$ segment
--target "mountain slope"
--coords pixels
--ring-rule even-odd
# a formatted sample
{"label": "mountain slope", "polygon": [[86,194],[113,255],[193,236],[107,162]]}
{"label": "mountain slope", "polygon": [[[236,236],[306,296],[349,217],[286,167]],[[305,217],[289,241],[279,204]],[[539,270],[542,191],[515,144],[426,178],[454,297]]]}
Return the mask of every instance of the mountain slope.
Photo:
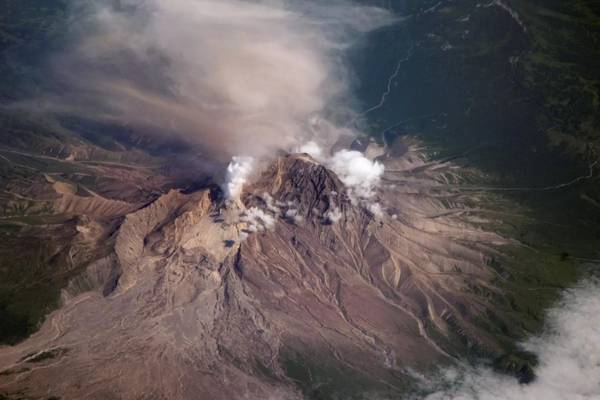
{"label": "mountain slope", "polygon": [[378,191],[375,201],[396,214],[380,217],[371,213],[366,204],[352,199],[338,176],[306,155],[279,156],[254,182],[247,185],[239,202],[222,200],[219,189],[211,188],[188,194],[172,190],[149,205],[127,215],[115,234],[114,251],[94,263],[62,293],[66,305],[51,315],[38,333],[18,346],[0,348],[0,361],[5,379],[0,387],[9,396],[20,392],[32,397],[53,395],[63,398],[224,398],[349,398],[367,393],[396,397],[410,386],[410,369],[424,370],[439,362],[448,362],[466,350],[500,355],[503,345],[477,323],[478,316],[485,313],[489,301],[468,288],[478,286],[501,293],[491,282],[495,274],[485,261],[508,241],[448,211],[433,197],[418,193],[428,186],[444,193],[444,186],[431,177],[447,170],[443,165],[428,165],[414,148],[399,159],[383,155],[390,172],[387,179],[399,179],[403,172],[413,181],[409,184]]}

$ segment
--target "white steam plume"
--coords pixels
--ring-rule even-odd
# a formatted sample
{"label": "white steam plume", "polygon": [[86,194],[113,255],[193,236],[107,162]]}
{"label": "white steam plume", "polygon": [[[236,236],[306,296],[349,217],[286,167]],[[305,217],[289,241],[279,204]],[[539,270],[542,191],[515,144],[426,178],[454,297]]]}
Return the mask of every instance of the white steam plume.
{"label": "white steam plume", "polygon": [[341,220],[343,216],[343,215],[340,209],[337,206],[333,208],[333,209],[326,212],[325,217],[329,222],[334,224]]}
{"label": "white steam plume", "polygon": [[373,197],[374,193],[374,189],[379,183],[384,171],[384,165],[376,161],[372,161],[365,157],[361,152],[350,150],[340,150],[334,154],[328,162],[329,167],[334,171],[348,188],[352,197],[359,199],[369,199]]}
{"label": "white steam plume", "polygon": [[315,141],[311,140],[307,142],[298,147],[295,151],[295,152],[300,153],[305,153],[309,155],[315,159],[316,160],[322,160],[324,155],[323,156],[323,151],[321,147]]}
{"label": "white steam plume", "polygon": [[238,154],[261,156],[278,149],[290,149],[315,135],[339,135],[348,131],[336,123],[342,114],[347,116],[351,82],[343,54],[363,33],[391,22],[392,16],[382,9],[357,5],[348,1],[222,0],[72,0],[71,45],[52,62],[61,93],[47,98],[46,110],[55,113],[117,123],[155,134],[180,135],[209,151],[210,156],[224,160]]}
{"label": "white steam plume", "polygon": [[259,208],[255,207],[251,207],[245,211],[240,220],[248,225],[246,229],[250,232],[261,232],[265,230],[270,230],[275,226],[276,220],[275,216],[272,215]]}
{"label": "white steam plume", "polygon": [[524,348],[535,353],[539,356],[539,365],[536,370],[537,379],[529,384],[521,385],[514,379],[500,375],[488,369],[448,370],[437,384],[450,385],[450,389],[439,390],[425,398],[429,400],[600,400],[600,325],[597,320],[600,313],[600,283],[595,279],[584,287],[568,291],[560,304],[549,313],[547,330],[543,334],[524,343]]}
{"label": "white steam plume", "polygon": [[254,158],[250,157],[234,156],[228,166],[226,173],[226,183],[224,186],[225,194],[228,199],[238,199],[242,193],[243,187],[252,171],[254,166]]}
{"label": "white steam plume", "polygon": [[[383,210],[380,204],[373,200],[375,189],[379,184],[385,168],[382,163],[368,159],[364,154],[358,151],[341,149],[328,158],[319,144],[311,140],[300,146],[295,149],[297,153],[306,153],[335,172],[348,189],[348,193],[351,199],[355,203],[361,203],[377,218],[382,218],[384,214]],[[331,216],[326,217],[333,223],[338,221],[337,214],[334,210]]]}

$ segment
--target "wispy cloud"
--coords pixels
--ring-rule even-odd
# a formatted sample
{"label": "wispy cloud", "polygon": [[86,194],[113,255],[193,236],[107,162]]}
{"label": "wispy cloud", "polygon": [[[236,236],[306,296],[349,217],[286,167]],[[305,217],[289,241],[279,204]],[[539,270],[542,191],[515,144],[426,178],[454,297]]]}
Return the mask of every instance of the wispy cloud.
{"label": "wispy cloud", "polygon": [[600,400],[600,324],[597,319],[600,314],[600,281],[591,279],[583,287],[566,291],[560,303],[549,312],[546,331],[522,344],[526,350],[536,353],[539,358],[539,365],[536,369],[536,380],[529,384],[520,384],[514,379],[500,375],[487,368],[475,368],[449,369],[427,384],[438,389],[425,398],[429,400]]}

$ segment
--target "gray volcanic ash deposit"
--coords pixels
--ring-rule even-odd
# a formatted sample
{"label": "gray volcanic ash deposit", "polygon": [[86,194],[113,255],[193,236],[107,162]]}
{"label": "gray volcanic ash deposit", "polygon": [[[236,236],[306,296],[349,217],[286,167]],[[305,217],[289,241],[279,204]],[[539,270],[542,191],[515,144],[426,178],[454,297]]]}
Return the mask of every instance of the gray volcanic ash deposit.
{"label": "gray volcanic ash deposit", "polygon": [[171,190],[149,205],[127,214],[115,231],[102,237],[113,249],[110,254],[90,264],[85,275],[74,280],[63,293],[64,306],[49,316],[40,331],[18,346],[0,348],[1,390],[9,395],[20,393],[31,397],[55,396],[65,399],[298,399],[305,395],[342,396],[361,392],[386,398],[400,395],[410,382],[410,371],[425,369],[436,363],[449,361],[462,350],[475,347],[493,353],[500,348],[493,337],[472,322],[487,307],[486,300],[465,289],[472,282],[497,290],[489,283],[494,275],[485,259],[507,240],[479,229],[460,213],[448,213],[437,198],[426,194],[433,186],[438,194],[445,190],[440,178],[449,165],[425,163],[414,145],[398,159],[385,154],[379,158],[389,171],[382,177],[389,183],[375,192],[371,202],[378,204],[383,213],[377,215],[363,202],[355,201],[335,173],[305,154],[279,156],[256,178],[246,184],[238,201],[224,199],[219,189],[209,188],[192,193]]}

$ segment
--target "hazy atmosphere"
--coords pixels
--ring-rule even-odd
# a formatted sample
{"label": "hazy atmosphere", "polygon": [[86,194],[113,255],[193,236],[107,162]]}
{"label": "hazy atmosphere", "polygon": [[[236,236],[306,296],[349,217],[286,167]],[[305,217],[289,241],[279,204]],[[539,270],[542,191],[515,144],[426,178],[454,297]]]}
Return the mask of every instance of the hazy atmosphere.
{"label": "hazy atmosphere", "polygon": [[600,8],[596,1],[490,0],[0,0],[0,1],[0,400],[142,399],[193,400],[600,400],[600,83]]}
{"label": "hazy atmosphere", "polygon": [[169,2],[154,0],[124,0],[116,2],[95,1],[73,2],[68,8],[70,22],[65,49],[51,57],[52,78],[57,79],[58,93],[49,93],[33,100],[36,108],[41,102],[48,112],[123,124],[159,135],[180,135],[218,155],[265,155],[279,149],[288,149],[311,138],[331,143],[341,135],[351,134],[340,122],[352,119],[354,99],[352,89],[354,78],[344,54],[368,32],[393,22],[394,16],[386,10],[347,2],[327,2],[174,0]]}

